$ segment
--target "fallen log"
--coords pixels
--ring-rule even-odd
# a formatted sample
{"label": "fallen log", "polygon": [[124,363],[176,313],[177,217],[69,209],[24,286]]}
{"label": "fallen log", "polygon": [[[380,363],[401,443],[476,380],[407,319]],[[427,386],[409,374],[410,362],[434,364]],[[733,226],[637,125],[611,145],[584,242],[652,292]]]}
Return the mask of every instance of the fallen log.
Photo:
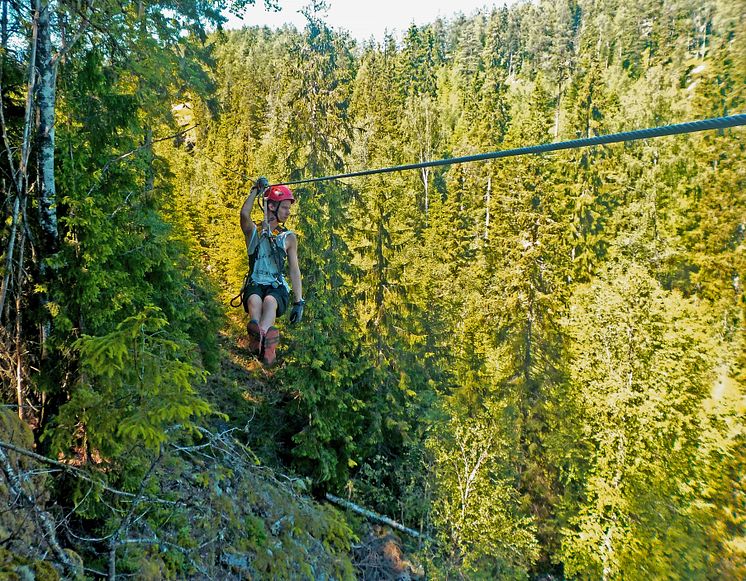
{"label": "fallen log", "polygon": [[430,540],[427,536],[415,530],[405,526],[384,515],[379,514],[347,500],[340,498],[329,493],[326,493],[325,496],[327,500],[339,506],[353,511],[372,521],[392,527],[394,529],[407,534],[415,538],[419,539]]}

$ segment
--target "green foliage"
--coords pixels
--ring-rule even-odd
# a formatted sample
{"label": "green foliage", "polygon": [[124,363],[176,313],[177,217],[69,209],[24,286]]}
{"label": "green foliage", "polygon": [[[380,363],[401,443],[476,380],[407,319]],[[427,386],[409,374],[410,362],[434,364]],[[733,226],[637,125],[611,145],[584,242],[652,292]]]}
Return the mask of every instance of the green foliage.
{"label": "green foliage", "polygon": [[516,443],[513,434],[515,419],[510,408],[489,401],[467,415],[458,403],[446,406],[451,416],[430,437],[428,445],[433,454],[436,485],[432,520],[440,532],[440,540],[448,549],[444,554],[450,554],[450,562],[446,564],[470,578],[525,578],[538,553],[535,522],[532,517],[521,514],[516,475],[511,469],[511,458]]}
{"label": "green foliage", "polygon": [[[715,521],[708,502],[715,441],[729,450],[735,440],[723,433],[721,415],[733,402],[708,407],[706,385],[720,364],[729,378],[737,377],[742,269],[739,230],[742,200],[722,198],[742,189],[737,164],[741,143],[735,132],[557,155],[380,176],[298,190],[297,221],[308,316],[299,328],[287,329],[286,363],[273,379],[284,395],[276,457],[289,453],[293,467],[326,487],[347,487],[360,501],[442,533],[436,562],[470,576],[490,578],[574,570],[579,577],[611,575],[622,565],[632,572],[644,561],[642,550],[680,555],[682,575],[701,575],[704,562],[722,562],[704,547],[714,539],[701,533]],[[720,112],[727,93],[728,111],[738,107],[742,38],[723,6],[647,2],[636,11],[610,3],[547,1],[408,30],[399,47],[392,38],[352,53],[348,39],[329,30],[312,11],[304,32],[248,29],[216,38],[220,116],[202,111],[211,126],[195,147],[224,165],[253,174],[273,173],[290,178],[411,162],[646,126]],[[241,185],[231,172],[182,151],[183,199],[202,204],[184,223],[215,270],[235,289],[246,266],[236,222]],[[646,431],[624,465],[631,489],[612,487],[617,449],[604,421],[624,424],[627,440],[638,430]],[[484,457],[465,503],[454,461],[474,462]],[[613,517],[619,522],[612,548],[628,542],[628,547],[604,558],[604,543]],[[630,373],[642,381],[627,397],[610,378]],[[634,339],[622,342],[621,313],[628,313]],[[739,541],[717,532],[720,555]],[[257,79],[280,79],[257,92]],[[705,73],[691,71],[706,60]]]}
{"label": "green foliage", "polygon": [[703,454],[712,428],[700,410],[709,393],[715,361],[715,342],[704,325],[698,307],[677,293],[666,293],[642,268],[624,264],[611,269],[602,279],[577,292],[568,326],[573,337],[574,362],[569,395],[576,403],[564,416],[570,423],[583,428],[567,438],[578,438],[590,445],[583,458],[572,461],[565,467],[569,474],[588,474],[566,533],[563,553],[568,572],[582,577],[617,576],[642,579],[651,576],[651,563],[657,563],[656,579],[666,571],[680,579],[705,578],[707,567],[706,522],[700,522],[698,503],[703,502]]}
{"label": "green foliage", "polygon": [[[514,578],[532,577],[713,579],[743,576],[742,459],[744,367],[744,185],[742,132],[735,130],[552,155],[383,175],[298,189],[290,227],[297,233],[307,306],[302,325],[282,328],[282,364],[269,375],[234,379],[236,392],[261,387],[272,394],[260,403],[232,399],[236,418],[248,419],[257,407],[267,422],[247,428],[269,460],[284,461],[320,489],[346,490],[356,499],[438,538],[427,550],[433,577]],[[212,35],[207,48],[168,33],[165,53],[153,35],[173,30],[166,18],[140,28],[130,11],[117,32],[136,57],[131,68],[105,43],[80,50],[64,67],[58,127],[65,245],[48,263],[65,266],[46,310],[54,316],[57,350],[82,368],[74,388],[63,368],[44,378],[46,390],[66,400],[56,421],[55,448],[79,445],[119,459],[135,446],[169,443],[169,425],[194,426],[209,409],[190,386],[216,358],[214,338],[221,319],[212,295],[234,296],[247,267],[237,213],[248,186],[244,176],[267,175],[275,181],[475,153],[741,111],[746,55],[742,3],[651,0],[632,7],[610,0],[547,0],[408,29],[400,45],[392,38],[357,49],[347,36],[333,32],[310,7],[305,31],[253,29]],[[213,501],[241,533],[227,558],[248,576],[308,577],[311,564],[291,541],[308,531],[337,556],[348,550],[352,535],[340,520],[320,525],[294,511],[295,522],[239,512],[225,493]],[[231,472],[202,467],[190,476],[203,494],[237,485]],[[175,131],[165,103],[183,105],[183,120],[200,126],[175,140],[146,146],[152,136]],[[151,459],[132,453],[120,484],[135,490]],[[178,552],[167,552],[163,569],[178,575],[190,567]],[[232,488],[266,510],[266,503],[249,487]],[[178,523],[180,547],[191,546],[185,520]],[[198,262],[212,275],[218,291],[196,269]],[[201,533],[214,533],[218,522],[206,519]],[[215,58],[212,75],[199,63]],[[336,573],[352,575],[342,558]],[[134,562],[153,556],[144,549]]]}
{"label": "green foliage", "polygon": [[100,337],[84,336],[73,345],[80,354],[83,376],[81,383],[73,393],[70,401],[62,406],[55,422],[54,449],[64,451],[79,443],[75,438],[85,435],[86,453],[94,451],[108,458],[119,456],[132,446],[143,445],[155,450],[168,439],[168,430],[177,424],[189,429],[197,418],[210,413],[210,407],[194,390],[193,383],[206,377],[190,360],[189,343],[167,335],[168,322],[157,308],[151,307],[137,315],[126,319],[112,332]]}
{"label": "green foliage", "polygon": [[[720,375],[734,395],[742,391],[743,266],[741,136],[735,131],[546,156],[386,175],[297,189],[296,222],[307,307],[303,325],[283,330],[285,364],[272,379],[282,403],[272,427],[273,458],[284,458],[321,488],[346,488],[356,499],[430,532],[440,543],[427,558],[443,573],[478,578],[519,578],[543,573],[587,578],[631,576],[707,578],[707,571],[738,571],[742,528],[732,512],[738,501],[715,484],[718,459],[740,466],[735,449],[741,427],[734,398],[711,398],[711,382]],[[581,0],[526,4],[407,30],[400,46],[391,38],[355,52],[346,36],[334,34],[311,10],[304,32],[249,29],[215,37],[219,116],[205,105],[194,105],[195,116],[209,127],[190,149],[167,154],[176,164],[184,230],[228,290],[237,287],[246,265],[236,214],[245,185],[228,169],[293,178],[420,161],[636,128],[733,111],[742,106],[743,45],[738,9],[718,3],[651,1],[634,8]]]}
{"label": "green foliage", "polygon": [[283,381],[299,389],[299,397],[291,406],[292,415],[303,422],[293,427],[293,464],[301,473],[310,475],[323,486],[340,486],[346,481],[351,469],[377,438],[378,430],[375,425],[380,412],[372,406],[372,372],[353,345],[340,337],[332,340],[333,335],[329,331],[329,339],[322,342],[324,320],[312,324],[313,328],[296,339],[312,345],[316,336],[316,348],[310,347],[295,355],[283,374]]}

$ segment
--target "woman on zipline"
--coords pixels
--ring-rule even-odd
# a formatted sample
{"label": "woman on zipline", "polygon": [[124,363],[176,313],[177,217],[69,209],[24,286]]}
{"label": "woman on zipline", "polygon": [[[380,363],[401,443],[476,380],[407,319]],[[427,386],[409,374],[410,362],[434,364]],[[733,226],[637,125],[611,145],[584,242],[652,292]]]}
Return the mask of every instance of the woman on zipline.
{"label": "woman on zipline", "polygon": [[[290,214],[295,199],[288,186],[278,185],[269,187],[266,178],[259,178],[252,188],[240,211],[240,225],[245,237],[249,262],[249,272],[241,294],[244,308],[251,316],[247,326],[250,352],[260,357],[265,365],[272,365],[276,357],[276,349],[280,339],[279,329],[274,326],[275,320],[284,313],[288,306],[290,288],[284,276],[284,266],[287,259],[294,300],[290,316],[290,323],[301,322],[304,306],[301,277],[298,260],[296,235],[282,226]],[[264,220],[255,224],[251,219],[251,211],[258,194],[264,194]]]}

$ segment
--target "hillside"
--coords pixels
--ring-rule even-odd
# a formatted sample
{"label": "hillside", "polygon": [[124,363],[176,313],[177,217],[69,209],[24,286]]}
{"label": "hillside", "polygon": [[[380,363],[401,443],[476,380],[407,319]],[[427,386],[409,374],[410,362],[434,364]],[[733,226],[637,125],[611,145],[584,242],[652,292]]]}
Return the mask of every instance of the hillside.
{"label": "hillside", "polygon": [[[0,379],[4,404],[0,440],[0,574],[9,578],[308,579],[739,579],[746,576],[743,469],[746,362],[746,165],[743,127],[603,146],[309,183],[302,180],[346,172],[436,160],[746,113],[746,3],[742,0],[643,0],[632,7],[614,0],[537,0],[410,28],[402,39],[358,45],[310,9],[306,29],[219,31],[217,3],[51,5],[53,17],[9,3],[3,17],[0,263]],[[278,363],[264,367],[247,352],[246,315],[228,306],[246,274],[247,252],[238,217],[254,180],[263,175],[272,183],[293,182],[288,226],[296,234],[305,308],[301,322],[280,317]],[[334,507],[335,496],[390,518],[414,534],[408,535]]]}

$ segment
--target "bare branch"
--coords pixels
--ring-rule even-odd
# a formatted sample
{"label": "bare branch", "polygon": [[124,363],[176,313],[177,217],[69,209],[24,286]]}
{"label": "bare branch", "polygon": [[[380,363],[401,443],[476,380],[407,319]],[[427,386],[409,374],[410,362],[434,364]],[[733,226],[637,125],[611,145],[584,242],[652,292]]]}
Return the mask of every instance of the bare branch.
{"label": "bare branch", "polygon": [[[56,461],[31,451],[0,440],[0,449],[7,449],[34,459],[41,462],[61,468],[65,471],[71,473],[75,476],[100,487],[104,490],[113,494],[129,498],[137,499],[138,495],[109,487],[102,482],[90,476],[78,468],[61,462]],[[145,497],[148,502],[172,506],[176,506],[183,505],[183,502],[175,501],[171,501],[155,497]]]}
{"label": "bare branch", "polygon": [[74,577],[77,573],[77,569],[75,564],[68,554],[60,546],[56,536],[56,524],[50,515],[39,507],[34,498],[25,492],[18,476],[4,450],[0,449],[0,469],[5,476],[8,483],[9,490],[21,503],[24,508],[29,508],[36,517],[45,535],[45,539],[57,560],[63,565],[64,569]]}
{"label": "bare branch", "polygon": [[136,545],[134,544],[156,545],[168,547],[176,550],[183,554],[194,568],[207,578],[210,578],[209,573],[192,558],[190,551],[179,545],[160,539],[156,536],[149,538],[123,539],[120,543]]}
{"label": "bare branch", "polygon": [[134,501],[132,503],[128,512],[120,522],[118,527],[112,534],[109,541],[109,562],[108,577],[110,581],[115,581],[116,577],[116,553],[119,542],[119,537],[122,532],[127,533],[133,518],[136,509],[143,499],[143,492],[152,474],[162,458],[163,454],[162,447],[159,454],[153,461],[148,471],[143,478]]}
{"label": "bare branch", "polygon": [[81,12],[82,21],[74,37],[59,51],[50,59],[50,65],[53,67],[66,56],[83,35],[90,25],[90,16],[93,12],[93,7],[95,0],[91,0],[86,4],[87,14],[82,14]]}

